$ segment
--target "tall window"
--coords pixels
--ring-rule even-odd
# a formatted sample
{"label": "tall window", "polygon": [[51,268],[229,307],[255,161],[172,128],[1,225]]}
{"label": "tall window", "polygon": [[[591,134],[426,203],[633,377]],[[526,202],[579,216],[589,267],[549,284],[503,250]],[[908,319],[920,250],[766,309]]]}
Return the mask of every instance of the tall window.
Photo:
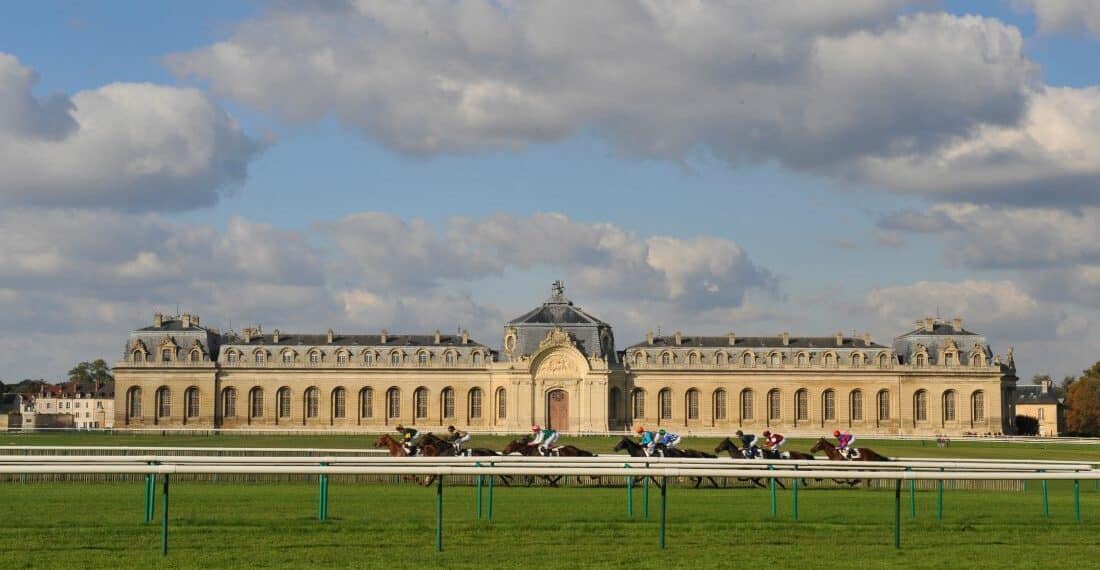
{"label": "tall window", "polygon": [[363,387],[359,393],[359,398],[360,418],[364,419],[373,418],[373,389],[370,387]]}
{"label": "tall window", "polygon": [[262,349],[254,353],[254,360],[255,364],[264,364],[266,359],[266,354]]}
{"label": "tall window", "polygon": [[985,421],[984,394],[982,391],[977,391],[973,393],[971,398],[972,416],[974,422],[981,422]]}
{"label": "tall window", "polygon": [[835,390],[830,389],[823,392],[823,419],[826,421],[836,421],[836,403]]}
{"label": "tall window", "polygon": [[312,365],[316,365],[320,363],[321,359],[321,355],[319,351],[313,351],[309,353],[309,363]]}
{"label": "tall window", "polygon": [[919,422],[928,421],[928,395],[926,390],[918,390],[914,396],[914,412],[915,420]]}
{"label": "tall window", "polygon": [[645,355],[641,352],[639,352],[634,354],[634,367],[638,367],[642,366],[645,360]]}
{"label": "tall window", "polygon": [[831,353],[826,353],[824,357],[824,367],[830,368],[835,366],[835,356]]}
{"label": "tall window", "polygon": [[132,354],[132,358],[133,362],[137,363],[141,363],[145,361],[145,353],[140,350],[135,350]]}
{"label": "tall window", "polygon": [[185,417],[190,418],[195,418],[199,416],[199,392],[197,388],[191,387],[185,393]]}
{"label": "tall window", "polygon": [[422,387],[416,389],[414,392],[414,411],[416,419],[426,419],[428,416],[428,390]]}
{"label": "tall window", "polygon": [[609,391],[608,417],[611,419],[618,419],[621,406],[621,392],[618,387],[614,387]]}
{"label": "tall window", "polygon": [[393,352],[390,359],[392,366],[399,366],[401,363],[401,354],[398,352]]}
{"label": "tall window", "polygon": [[808,400],[808,392],[804,388],[796,392],[795,397],[796,419],[799,421],[808,421],[809,417]]}
{"label": "tall window", "polygon": [[754,412],[753,391],[750,389],[744,389],[741,393],[740,398],[741,418],[744,420],[754,420]]}
{"label": "tall window", "polygon": [[443,416],[444,419],[453,419],[455,415],[455,406],[454,389],[447,387],[441,393],[441,404]]}
{"label": "tall window", "polygon": [[714,390],[713,399],[713,416],[716,421],[725,421],[727,417],[728,402],[727,401],[727,392],[723,389]]}
{"label": "tall window", "polygon": [[482,416],[482,390],[479,388],[472,388],[469,393],[469,413],[470,419],[480,419]]}
{"label": "tall window", "polygon": [[955,365],[955,354],[952,352],[948,352],[944,354],[945,360],[944,365],[950,367]]}
{"label": "tall window", "polygon": [[290,350],[282,352],[282,359],[283,363],[288,365],[293,363],[294,355]]}
{"label": "tall window", "polygon": [[774,389],[769,391],[767,395],[768,417],[769,420],[777,420],[781,419],[781,407],[780,394],[778,390]]}
{"label": "tall window", "polygon": [[853,390],[850,395],[850,421],[862,421],[864,416],[863,411],[863,402],[861,390]]}
{"label": "tall window", "polygon": [[227,388],[223,390],[223,407],[222,414],[224,418],[232,418],[236,417],[236,404],[237,394],[235,388]]}
{"label": "tall window", "polygon": [[263,417],[264,410],[263,409],[263,390],[258,387],[251,389],[249,398],[250,400],[250,417],[255,418]]}
{"label": "tall window", "polygon": [[697,354],[693,353],[692,352],[689,356],[689,365],[694,366],[698,365],[698,358]]}
{"label": "tall window", "polygon": [[166,362],[172,360],[173,353],[173,349],[169,348],[163,348],[162,351],[161,359]]}
{"label": "tall window", "polygon": [[400,399],[400,389],[393,387],[388,389],[386,394],[387,412],[387,418],[391,419],[400,417],[401,412]]}
{"label": "tall window", "polygon": [[480,366],[482,363],[482,356],[480,352],[474,352],[472,356],[472,364],[475,366]]}
{"label": "tall window", "polygon": [[669,420],[672,416],[672,406],[671,401],[672,397],[671,390],[666,388],[661,390],[659,393],[659,419],[664,420]]}
{"label": "tall window", "polygon": [[369,366],[373,364],[374,360],[374,356],[372,352],[368,351],[363,353],[363,359],[364,365]]}
{"label": "tall window", "polygon": [[140,418],[142,414],[142,404],[141,400],[142,396],[142,390],[138,387],[131,387],[127,393],[127,414],[129,418]]}
{"label": "tall window", "polygon": [[949,390],[943,393],[943,403],[942,407],[943,411],[943,422],[952,422],[956,421],[956,394],[954,390]]}
{"label": "tall window", "polygon": [[227,354],[227,364],[238,364],[238,352],[230,350]]}
{"label": "tall window", "polygon": [[498,388],[497,392],[497,415],[498,419],[503,419],[507,417],[507,405],[506,390],[503,388]]}
{"label": "tall window", "polygon": [[445,359],[445,364],[448,366],[453,366],[455,362],[455,355],[453,351],[446,352],[444,357]]}
{"label": "tall window", "polygon": [[641,419],[645,417],[645,391],[637,388],[632,391],[632,417],[636,419]]}
{"label": "tall window", "polygon": [[800,369],[801,368],[806,366],[806,357],[805,353],[799,353],[797,356],[797,365]]}
{"label": "tall window", "polygon": [[782,356],[778,353],[772,353],[770,356],[770,367],[780,367],[782,362]]}
{"label": "tall window", "polygon": [[699,392],[695,389],[691,389],[687,391],[685,399],[686,407],[686,417],[690,420],[695,420],[699,419]]}
{"label": "tall window", "polygon": [[305,418],[317,418],[319,415],[319,400],[320,392],[318,388],[314,387],[309,387],[305,393]]}
{"label": "tall window", "polygon": [[661,356],[661,362],[662,366],[669,366],[671,363],[671,355],[668,353],[663,353]]}
{"label": "tall window", "polygon": [[277,393],[277,399],[278,417],[283,418],[289,418],[291,414],[291,393],[289,387],[282,387]]}
{"label": "tall window", "polygon": [[915,359],[915,363],[916,367],[922,367],[926,366],[926,356],[923,354],[918,354]]}
{"label": "tall window", "polygon": [[336,387],[332,393],[332,418],[346,418],[346,390],[342,387]]}
{"label": "tall window", "polygon": [[348,354],[342,351],[337,353],[337,364],[342,366],[347,365],[348,361]]}
{"label": "tall window", "polygon": [[888,391],[882,390],[877,394],[878,414],[878,420],[890,420],[890,396]]}
{"label": "tall window", "polygon": [[853,367],[858,368],[862,366],[863,362],[863,355],[860,353],[853,353],[851,357],[851,363]]}
{"label": "tall window", "polygon": [[427,352],[421,352],[417,353],[418,366],[427,366],[429,362],[429,356]]}
{"label": "tall window", "polygon": [[888,366],[888,358],[886,354],[881,354],[878,356],[879,366],[881,368],[887,368]]}
{"label": "tall window", "polygon": [[753,364],[753,355],[747,352],[743,354],[742,361],[742,365],[746,367],[751,367]]}

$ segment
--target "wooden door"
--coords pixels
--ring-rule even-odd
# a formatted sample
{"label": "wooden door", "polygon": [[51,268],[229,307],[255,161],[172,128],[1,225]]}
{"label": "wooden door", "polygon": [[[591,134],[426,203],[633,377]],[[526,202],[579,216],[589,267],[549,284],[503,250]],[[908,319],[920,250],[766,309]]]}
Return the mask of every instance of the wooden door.
{"label": "wooden door", "polygon": [[568,393],[563,390],[553,390],[547,394],[547,409],[548,427],[560,431],[567,431],[570,429],[569,424],[569,400]]}

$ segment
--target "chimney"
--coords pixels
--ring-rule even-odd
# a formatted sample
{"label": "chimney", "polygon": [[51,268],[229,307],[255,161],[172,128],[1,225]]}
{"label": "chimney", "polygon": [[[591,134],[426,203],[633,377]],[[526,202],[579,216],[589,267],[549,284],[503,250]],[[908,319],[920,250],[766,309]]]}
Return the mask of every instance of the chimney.
{"label": "chimney", "polygon": [[843,332],[841,331],[836,333],[835,338],[836,346],[843,346],[844,341]]}
{"label": "chimney", "polygon": [[953,320],[953,327],[955,332],[962,332],[963,328],[963,321],[961,317],[955,317]]}
{"label": "chimney", "polygon": [[198,326],[200,323],[200,319],[198,315],[196,314],[197,315],[192,315],[192,321],[195,326]]}
{"label": "chimney", "polygon": [[682,343],[682,336],[681,331],[677,330],[674,334],[674,344],[679,347]]}
{"label": "chimney", "polygon": [[862,338],[864,346],[866,347],[871,345],[871,336],[869,332],[865,332]]}
{"label": "chimney", "polygon": [[1049,393],[1052,382],[1050,378],[1045,378],[1040,381],[1041,391],[1044,395],[1045,394]]}
{"label": "chimney", "polygon": [[469,334],[467,330],[463,329],[461,333],[461,344],[466,345],[464,344],[468,344],[469,338]]}
{"label": "chimney", "polygon": [[154,314],[153,326],[157,327],[162,327],[163,325],[163,315],[159,312]]}
{"label": "chimney", "polygon": [[182,327],[186,329],[191,327],[191,314],[183,314],[181,318],[181,323]]}
{"label": "chimney", "polygon": [[434,344],[439,345],[441,342],[441,333],[439,329],[436,329],[434,333]]}
{"label": "chimney", "polygon": [[736,337],[735,333],[731,331],[731,332],[728,333],[728,344],[733,347],[736,343]]}
{"label": "chimney", "polygon": [[782,344],[784,346],[788,346],[790,342],[789,333],[790,332],[784,332],[781,334]]}
{"label": "chimney", "polygon": [[654,343],[654,334],[652,330],[651,330],[647,332],[646,337],[646,344],[652,346]]}
{"label": "chimney", "polygon": [[385,328],[381,331],[380,340],[380,344],[386,344],[387,342],[388,336],[388,332]]}
{"label": "chimney", "polygon": [[242,328],[242,336],[245,343],[249,343],[251,340],[252,328],[247,326]]}
{"label": "chimney", "polygon": [[275,329],[273,332],[273,343],[279,343],[280,333],[279,329]]}
{"label": "chimney", "polygon": [[328,344],[332,344],[334,341],[334,331],[331,327],[327,332],[326,341]]}
{"label": "chimney", "polygon": [[924,321],[921,319],[919,319],[915,321],[915,328],[918,332],[923,330],[924,328]]}
{"label": "chimney", "polygon": [[934,319],[931,317],[926,317],[924,320],[924,329],[928,332],[934,332]]}

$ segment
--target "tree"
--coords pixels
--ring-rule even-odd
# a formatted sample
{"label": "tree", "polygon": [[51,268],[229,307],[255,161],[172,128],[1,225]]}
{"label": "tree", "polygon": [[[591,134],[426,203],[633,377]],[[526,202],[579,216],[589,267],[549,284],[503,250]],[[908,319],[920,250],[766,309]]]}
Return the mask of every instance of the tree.
{"label": "tree", "polygon": [[1084,371],[1083,375],[1070,383],[1066,392],[1065,400],[1066,412],[1066,427],[1068,432],[1086,435],[1095,435],[1100,434],[1100,362],[1096,362],[1090,369]]}
{"label": "tree", "polygon": [[113,377],[110,368],[103,359],[98,359],[90,363],[88,362],[81,362],[68,372],[69,381],[78,385],[94,385],[96,389],[113,381]]}

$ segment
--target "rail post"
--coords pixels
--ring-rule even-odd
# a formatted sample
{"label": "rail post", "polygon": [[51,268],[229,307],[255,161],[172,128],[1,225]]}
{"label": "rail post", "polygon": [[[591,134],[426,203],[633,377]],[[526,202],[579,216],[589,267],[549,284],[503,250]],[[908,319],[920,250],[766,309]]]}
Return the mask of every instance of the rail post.
{"label": "rail post", "polygon": [[1079,480],[1074,480],[1074,499],[1075,521],[1079,524],[1081,521],[1080,498],[1080,485]]}
{"label": "rail post", "polygon": [[[487,517],[489,522],[492,522],[493,518],[494,502],[494,476],[490,475],[488,485],[488,496]],[[490,467],[494,467],[494,463],[490,462]]]}
{"label": "rail post", "polygon": [[[318,507],[318,520],[324,522],[327,518],[327,488],[328,478],[327,474],[320,474],[318,480],[319,484]],[[320,466],[327,466],[328,464],[321,461]]]}
{"label": "rail post", "polygon": [[661,493],[660,528],[660,549],[666,549],[666,515],[667,493],[667,477],[662,476],[662,481],[660,485]]}
{"label": "rail post", "polygon": [[[627,497],[627,513],[629,518],[633,518],[633,477],[629,474],[626,481]],[[629,462],[623,466],[628,469],[630,468]]]}
{"label": "rail post", "polygon": [[[1049,518],[1050,516],[1049,506],[1048,485],[1047,480],[1041,480],[1042,485],[1043,505],[1043,509],[1044,517]],[[1041,473],[1046,471],[1044,470],[1040,470]]]}
{"label": "rail post", "polygon": [[[481,520],[482,516],[483,494],[482,496],[483,480],[483,476],[479,474],[476,479],[476,496],[477,500],[476,515],[476,520]],[[481,468],[481,463],[479,462],[475,462],[475,466]]]}
{"label": "rail post", "polygon": [[162,556],[167,556],[168,552],[168,535],[169,513],[169,474],[165,473],[163,477],[163,502],[162,525]]}
{"label": "rail post", "polygon": [[[937,520],[942,521],[943,517],[943,492],[944,484],[942,479],[937,480]],[[945,471],[942,467],[938,470],[942,473]]]}
{"label": "rail post", "polygon": [[894,517],[894,545],[895,549],[900,549],[900,536],[901,518],[900,513],[901,507],[900,505],[901,501],[900,497],[901,493],[901,479],[897,479],[895,482],[895,494]]}
{"label": "rail post", "polygon": [[[793,479],[792,488],[793,495],[792,514],[793,520],[798,521],[798,500],[799,480],[798,476]],[[797,471],[799,466],[795,465],[793,470]]]}
{"label": "rail post", "polygon": [[[771,499],[771,514],[773,517],[777,516],[777,504],[776,485],[776,481],[774,477],[769,479]],[[768,471],[774,471],[774,465],[768,464]]]}
{"label": "rail post", "polygon": [[[910,478],[909,483],[909,492],[910,512],[911,518],[916,518],[916,511],[915,488],[915,480]],[[906,468],[906,472],[911,472],[913,468]]]}
{"label": "rail post", "polygon": [[[145,522],[147,523],[151,522],[154,516],[155,502],[155,475],[151,473],[147,473],[145,479]],[[148,462],[147,465],[152,465],[152,462]]]}
{"label": "rail post", "polygon": [[436,519],[437,524],[436,533],[436,548],[437,552],[441,552],[443,549],[442,535],[443,515],[443,475],[439,475],[437,479],[437,484]]}
{"label": "rail post", "polygon": [[[643,517],[648,519],[649,515],[649,486],[651,477],[644,477],[643,500]],[[651,466],[648,462],[645,465],[646,470]]]}

